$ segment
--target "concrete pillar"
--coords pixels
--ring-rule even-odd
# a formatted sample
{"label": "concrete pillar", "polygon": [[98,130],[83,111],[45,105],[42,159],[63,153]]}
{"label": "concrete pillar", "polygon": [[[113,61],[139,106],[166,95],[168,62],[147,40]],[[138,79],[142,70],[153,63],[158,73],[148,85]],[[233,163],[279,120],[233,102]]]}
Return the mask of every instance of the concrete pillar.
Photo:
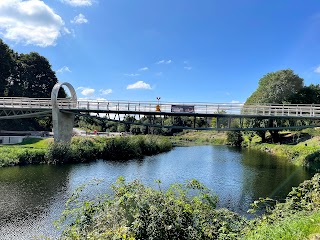
{"label": "concrete pillar", "polygon": [[62,86],[66,86],[69,90],[71,94],[71,102],[75,104],[76,105],[77,100],[77,96],[75,91],[72,85],[68,83],[64,82],[65,83],[58,83],[54,86],[51,94],[52,112],[53,129],[54,137],[54,141],[57,142],[69,142],[71,141],[74,123],[74,115],[76,114],[70,113],[66,113],[60,112],[60,111],[57,99],[58,99],[58,95],[59,91]]}

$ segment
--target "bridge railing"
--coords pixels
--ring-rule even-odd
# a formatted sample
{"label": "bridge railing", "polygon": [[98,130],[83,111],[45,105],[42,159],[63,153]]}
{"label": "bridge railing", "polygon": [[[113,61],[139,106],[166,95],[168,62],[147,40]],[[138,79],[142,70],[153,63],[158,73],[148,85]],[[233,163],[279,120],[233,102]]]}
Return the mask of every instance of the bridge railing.
{"label": "bridge railing", "polygon": [[[211,114],[228,114],[254,116],[290,116],[313,117],[320,117],[320,105],[311,105],[299,104],[295,105],[291,104],[252,104],[230,103],[219,103],[215,104],[207,103],[186,103],[164,102],[159,102],[152,101],[148,102],[132,101],[119,101],[85,100],[79,100],[76,102],[68,99],[58,99],[58,108],[65,109],[95,111],[97,110],[115,112],[124,112],[128,111],[137,113],[150,112],[155,112],[159,110],[162,112],[188,113]],[[25,108],[36,109],[52,109],[51,99],[47,98],[12,98],[0,98],[0,108],[13,109]]]}
{"label": "bridge railing", "polygon": [[[256,105],[254,104],[228,103],[211,104],[203,103],[178,103],[170,102],[172,103],[144,102],[113,101],[96,101],[80,100],[77,104],[78,109],[95,110],[118,111],[148,112],[154,112],[160,109],[161,112],[173,112],[173,108],[173,106],[179,106],[182,112],[205,114],[224,114],[247,115],[276,116],[295,116],[318,117],[320,116],[320,105],[307,105],[299,104],[295,105],[291,104],[260,104]],[[158,104],[160,108],[157,108]],[[180,111],[174,111],[175,113]]]}

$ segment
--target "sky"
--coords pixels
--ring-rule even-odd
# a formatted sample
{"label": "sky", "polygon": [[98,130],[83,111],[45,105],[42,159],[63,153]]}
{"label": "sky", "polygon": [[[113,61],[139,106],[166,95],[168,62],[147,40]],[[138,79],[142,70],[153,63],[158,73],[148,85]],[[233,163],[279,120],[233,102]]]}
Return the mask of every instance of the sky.
{"label": "sky", "polygon": [[157,96],[161,98],[161,102],[187,102],[232,103],[244,102],[257,88],[259,79],[267,73],[289,68],[304,79],[305,85],[320,83],[320,0],[314,0],[199,0],[14,0],[0,0],[0,38],[15,51],[21,53],[37,52],[48,59],[60,82],[70,82],[77,91],[78,98],[139,101],[156,101]]}

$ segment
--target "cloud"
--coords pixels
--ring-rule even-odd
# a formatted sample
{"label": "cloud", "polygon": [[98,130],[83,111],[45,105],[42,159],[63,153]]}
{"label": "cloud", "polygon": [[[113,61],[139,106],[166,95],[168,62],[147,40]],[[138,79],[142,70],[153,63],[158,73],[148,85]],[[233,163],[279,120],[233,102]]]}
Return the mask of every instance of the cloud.
{"label": "cloud", "polygon": [[151,89],[151,88],[150,84],[148,84],[142,81],[137,81],[136,83],[128,85],[127,88],[128,89]]}
{"label": "cloud", "polygon": [[123,74],[126,76],[133,77],[140,76],[140,74],[136,74],[132,73],[133,74]]}
{"label": "cloud", "polygon": [[154,74],[157,76],[162,76],[164,74],[162,72],[158,72]]}
{"label": "cloud", "polygon": [[43,47],[52,46],[56,44],[56,40],[64,33],[68,33],[69,30],[65,27],[62,18],[58,15],[47,5],[43,1],[37,0],[29,0],[25,1],[19,0],[0,0],[0,34],[4,38],[18,43],[22,43],[28,45],[35,45]]}
{"label": "cloud", "polygon": [[184,69],[189,70],[191,70],[193,68],[189,66],[185,66]]}
{"label": "cloud", "polygon": [[56,71],[58,72],[57,73],[71,72],[72,71],[68,68],[70,67],[64,66]]}
{"label": "cloud", "polygon": [[103,95],[107,95],[112,93],[112,89],[100,89],[99,92]]}
{"label": "cloud", "polygon": [[147,67],[142,67],[144,68],[140,68],[139,71],[146,71],[150,69]]}
{"label": "cloud", "polygon": [[240,103],[240,101],[236,100],[232,100],[231,103],[238,104],[236,103]]}
{"label": "cloud", "polygon": [[315,68],[314,72],[316,73],[320,73],[320,64],[319,66]]}
{"label": "cloud", "polygon": [[95,91],[95,89],[84,87],[79,87],[75,90],[82,90],[81,93],[82,95],[86,96],[93,95]]}
{"label": "cloud", "polygon": [[83,24],[88,23],[88,21],[83,14],[80,13],[79,15],[75,16],[73,20],[71,20],[71,23],[78,24]]}
{"label": "cloud", "polygon": [[87,6],[91,6],[93,4],[94,0],[61,0],[61,2],[62,2],[75,7]]}
{"label": "cloud", "polygon": [[161,60],[156,63],[157,64],[168,64],[172,63],[172,60]]}

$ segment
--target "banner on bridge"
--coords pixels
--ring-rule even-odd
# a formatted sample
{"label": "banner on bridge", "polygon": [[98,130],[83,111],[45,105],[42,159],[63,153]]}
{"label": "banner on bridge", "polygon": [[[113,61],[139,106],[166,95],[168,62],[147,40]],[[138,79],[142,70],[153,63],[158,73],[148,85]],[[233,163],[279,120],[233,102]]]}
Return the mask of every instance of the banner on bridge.
{"label": "banner on bridge", "polygon": [[185,112],[183,113],[194,113],[194,106],[190,105],[171,105],[171,112],[177,113],[181,112],[181,113]]}

